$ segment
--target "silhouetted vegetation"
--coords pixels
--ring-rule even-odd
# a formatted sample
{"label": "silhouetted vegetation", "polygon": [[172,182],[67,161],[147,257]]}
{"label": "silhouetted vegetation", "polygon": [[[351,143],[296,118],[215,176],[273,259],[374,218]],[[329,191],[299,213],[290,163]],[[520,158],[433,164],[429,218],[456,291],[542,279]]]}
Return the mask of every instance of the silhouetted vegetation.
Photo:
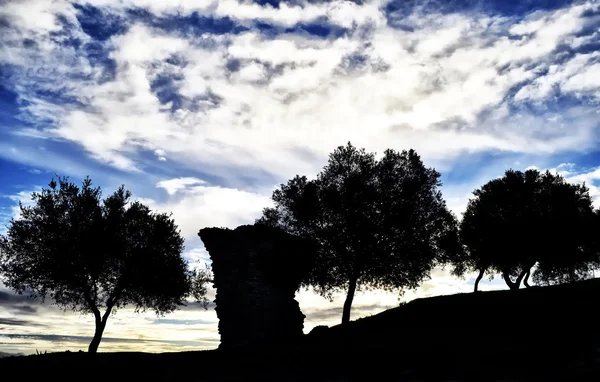
{"label": "silhouetted vegetation", "polygon": [[520,171],[508,170],[502,178],[492,180],[473,192],[475,196],[469,202],[460,225],[460,237],[467,250],[449,261],[455,265],[453,272],[459,275],[469,271],[480,271],[475,287],[486,271],[500,273],[510,289],[518,289],[523,281],[529,287],[527,280],[534,265],[538,265],[533,274],[533,280],[538,283],[549,284],[575,281],[591,277],[593,270],[598,268],[600,259],[598,250],[597,215],[593,208],[588,189],[583,185],[570,184],[561,176],[535,170]]}
{"label": "silhouetted vegetation", "polygon": [[181,255],[183,248],[183,240],[174,222],[168,215],[151,212],[148,207],[138,202],[128,202],[132,194],[122,187],[105,199],[101,201],[101,189],[92,187],[91,179],[86,178],[81,188],[63,178],[51,181],[48,188],[32,194],[33,206],[20,205],[21,217],[9,223],[7,236],[1,238],[2,273],[5,284],[19,293],[29,292],[35,297],[49,297],[61,308],[93,314],[95,319],[95,334],[89,346],[89,353],[96,353],[109,315],[117,309],[130,304],[138,311],[149,309],[161,314],[173,311],[190,295],[202,300],[205,291],[204,272],[191,272]]}
{"label": "silhouetted vegetation", "polygon": [[415,150],[397,152],[388,148],[380,161],[374,155],[347,143],[330,154],[328,163],[314,181],[298,175],[273,192],[274,208],[266,208],[257,223],[279,227],[289,233],[315,240],[319,246],[314,267],[305,280],[305,284],[314,287],[317,292],[326,297],[339,290],[347,290],[347,296],[344,304],[342,322],[349,322],[352,303],[356,289],[362,287],[390,290],[417,287],[429,274],[434,265],[459,250],[456,218],[446,207],[440,191],[440,174],[433,169],[425,167]]}

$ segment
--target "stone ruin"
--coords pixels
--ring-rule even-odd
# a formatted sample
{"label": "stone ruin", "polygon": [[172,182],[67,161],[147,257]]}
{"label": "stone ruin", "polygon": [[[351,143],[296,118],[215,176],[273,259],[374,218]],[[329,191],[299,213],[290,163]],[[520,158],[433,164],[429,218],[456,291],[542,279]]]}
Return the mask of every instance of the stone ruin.
{"label": "stone ruin", "polygon": [[315,253],[306,241],[288,234],[278,229],[261,225],[243,225],[233,230],[225,228],[203,228],[198,234],[203,242],[212,260],[213,282],[216,289],[216,312],[219,319],[218,329],[221,337],[220,349],[239,349],[251,345],[288,344],[300,340],[303,336],[304,315],[300,310],[298,302],[294,299],[296,291],[309,270]]}

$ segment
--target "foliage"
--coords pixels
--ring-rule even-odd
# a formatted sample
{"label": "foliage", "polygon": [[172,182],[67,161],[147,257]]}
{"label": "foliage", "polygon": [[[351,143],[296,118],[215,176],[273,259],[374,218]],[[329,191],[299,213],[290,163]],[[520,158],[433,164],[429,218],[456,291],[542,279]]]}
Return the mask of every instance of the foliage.
{"label": "foliage", "polygon": [[189,295],[196,301],[202,304],[202,305],[206,310],[210,300],[206,298],[208,291],[208,284],[213,282],[213,274],[210,265],[206,264],[204,268],[197,268],[188,270],[189,290]]}
{"label": "foliage", "polygon": [[[86,177],[81,188],[61,177],[56,182],[53,178],[47,189],[32,194],[33,206],[20,205],[21,217],[9,223],[7,236],[2,238],[0,246],[4,284],[20,293],[29,292],[35,297],[50,297],[60,308],[95,314],[97,334],[101,335],[108,316],[115,309],[128,305],[139,311],[150,309],[159,314],[171,312],[184,303],[185,298],[192,293],[199,297],[204,291],[199,286],[198,273],[190,271],[181,255],[184,241],[170,215],[151,212],[148,207],[139,202],[128,202],[132,194],[122,187],[102,201],[100,187],[94,188],[90,179]],[[104,316],[100,317],[100,309],[106,309]]]}
{"label": "foliage", "polygon": [[460,225],[460,236],[467,249],[462,256],[450,260],[455,266],[454,273],[459,274],[469,271],[488,269],[502,274],[510,289],[517,289],[529,270],[539,261],[533,279],[538,282],[552,283],[583,278],[598,264],[598,255],[593,233],[595,215],[586,185],[576,185],[566,182],[563,177],[546,172],[542,174],[536,170],[518,171],[508,170],[502,178],[492,180],[473,192],[474,196],[469,202]]}
{"label": "foliage", "polygon": [[273,192],[274,208],[266,208],[257,223],[280,227],[289,233],[315,240],[319,248],[315,265],[303,284],[314,287],[317,292],[328,298],[334,291],[348,290],[343,321],[347,321],[355,287],[390,289],[416,288],[429,274],[434,265],[454,251],[459,250],[456,220],[446,207],[440,191],[439,172],[424,166],[420,158],[414,150],[398,152],[387,149],[380,160],[375,160],[375,155],[348,144],[337,148],[329,157],[328,163],[314,181],[298,175]]}
{"label": "foliage", "polygon": [[536,231],[540,237],[546,237],[538,245],[538,265],[532,279],[539,284],[558,284],[578,281],[593,277],[593,271],[600,267],[600,249],[597,229],[600,225],[599,211],[594,211],[588,188],[584,185],[569,184],[560,176],[546,173],[541,176],[542,190],[540,197],[541,212],[540,217],[541,223]]}

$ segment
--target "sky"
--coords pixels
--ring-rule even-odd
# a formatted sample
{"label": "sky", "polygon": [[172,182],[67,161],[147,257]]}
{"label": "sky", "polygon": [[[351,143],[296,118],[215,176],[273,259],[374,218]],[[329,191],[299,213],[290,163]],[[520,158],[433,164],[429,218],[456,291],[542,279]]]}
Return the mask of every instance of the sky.
{"label": "sky", "polygon": [[[171,212],[186,241],[185,259],[210,261],[196,232],[203,227],[231,227],[253,222],[270,203],[270,195],[277,186],[298,173],[313,178],[326,163],[329,152],[348,142],[380,154],[386,149],[416,149],[426,164],[442,173],[442,191],[449,207],[459,218],[473,190],[510,169],[536,168],[560,173],[573,183],[585,182],[598,207],[600,191],[600,1],[496,0],[409,1],[405,0],[245,0],[0,0],[0,234],[11,217],[18,216],[18,201],[28,202],[32,192],[46,186],[56,173],[78,183],[87,175],[108,194],[123,184],[140,200],[160,212]],[[157,352],[215,348],[219,341],[216,311],[192,304],[164,317],[122,309],[109,319],[100,351],[140,351]],[[0,354],[86,349],[93,331],[93,319],[17,296],[0,284]],[[372,315],[414,298],[472,291],[475,274],[459,280],[438,268],[419,289],[405,293],[359,292],[353,306],[352,319]],[[340,321],[343,296],[337,295],[332,303],[304,289],[296,295],[305,316],[305,333],[317,325],[334,325]],[[481,290],[505,289],[500,278],[482,283]]]}

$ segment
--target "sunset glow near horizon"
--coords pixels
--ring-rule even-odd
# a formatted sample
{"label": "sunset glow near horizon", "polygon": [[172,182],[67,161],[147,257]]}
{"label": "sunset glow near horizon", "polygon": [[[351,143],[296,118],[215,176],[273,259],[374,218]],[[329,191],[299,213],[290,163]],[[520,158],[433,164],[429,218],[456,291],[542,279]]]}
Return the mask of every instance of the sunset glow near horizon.
{"label": "sunset glow near horizon", "polygon": [[[210,262],[197,233],[202,227],[230,227],[252,223],[270,203],[270,194],[279,184],[299,173],[313,178],[326,163],[329,152],[348,142],[380,154],[387,148],[417,150],[425,164],[442,172],[442,192],[449,207],[459,218],[473,190],[510,169],[536,168],[560,173],[572,182],[585,182],[598,207],[600,168],[598,137],[600,125],[600,3],[596,1],[445,1],[333,0],[244,1],[238,0],[9,0],[0,6],[0,234],[10,219],[18,216],[18,201],[29,202],[31,193],[46,186],[56,173],[79,184],[87,174],[107,195],[123,184],[154,210],[171,213],[186,240],[185,258],[192,261]],[[213,349],[219,345],[218,320],[212,304],[207,309],[191,304],[164,317],[122,309],[109,319],[99,351],[136,351],[155,352]],[[93,317],[62,311],[49,304],[20,297],[0,284],[0,354],[86,350],[94,330]],[[353,301],[352,319],[373,315],[414,298],[472,291],[475,274],[460,280],[438,269],[419,289],[404,293],[360,292]],[[333,303],[304,289],[296,295],[305,318],[305,334],[318,325],[339,324],[344,295],[336,295]],[[498,277],[481,283],[480,290],[506,289]]]}

